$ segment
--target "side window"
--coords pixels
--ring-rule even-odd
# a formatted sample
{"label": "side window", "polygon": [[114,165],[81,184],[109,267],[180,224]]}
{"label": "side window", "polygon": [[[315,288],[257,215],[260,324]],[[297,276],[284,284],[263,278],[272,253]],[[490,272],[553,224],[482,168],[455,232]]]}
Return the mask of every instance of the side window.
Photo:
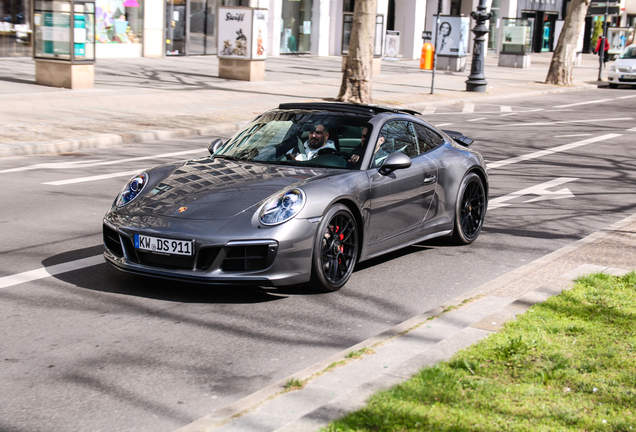
{"label": "side window", "polygon": [[416,134],[418,143],[422,153],[429,151],[444,143],[444,139],[440,135],[428,128],[419,124],[413,124]]}
{"label": "side window", "polygon": [[420,154],[415,137],[412,123],[408,121],[387,121],[380,131],[379,137],[374,150],[373,163],[373,167],[380,166],[389,154],[396,152],[400,152],[412,158]]}

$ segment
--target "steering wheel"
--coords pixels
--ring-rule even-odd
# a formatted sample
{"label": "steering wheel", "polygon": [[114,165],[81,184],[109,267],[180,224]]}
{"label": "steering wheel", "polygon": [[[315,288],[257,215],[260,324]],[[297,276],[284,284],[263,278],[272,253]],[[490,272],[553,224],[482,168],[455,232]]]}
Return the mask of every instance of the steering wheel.
{"label": "steering wheel", "polygon": [[336,149],[330,148],[322,148],[324,149],[320,149],[317,153],[318,157],[320,155],[330,154],[342,157],[343,159],[347,160],[349,159],[351,155],[345,152],[334,150]]}

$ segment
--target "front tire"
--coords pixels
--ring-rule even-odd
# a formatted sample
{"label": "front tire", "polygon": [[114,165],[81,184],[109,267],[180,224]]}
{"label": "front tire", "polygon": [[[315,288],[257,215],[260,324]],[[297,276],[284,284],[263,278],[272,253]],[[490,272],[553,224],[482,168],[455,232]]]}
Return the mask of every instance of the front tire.
{"label": "front tire", "polygon": [[455,215],[455,223],[453,235],[453,241],[458,244],[470,244],[476,240],[482,228],[486,212],[486,199],[485,190],[481,179],[476,173],[470,173],[464,177],[460,186],[456,204]]}
{"label": "front tire", "polygon": [[316,290],[326,292],[336,291],[346,284],[352,273],[358,257],[358,230],[355,218],[349,209],[340,203],[329,209],[321,220],[314,243],[312,262],[312,274],[310,282],[310,287]]}

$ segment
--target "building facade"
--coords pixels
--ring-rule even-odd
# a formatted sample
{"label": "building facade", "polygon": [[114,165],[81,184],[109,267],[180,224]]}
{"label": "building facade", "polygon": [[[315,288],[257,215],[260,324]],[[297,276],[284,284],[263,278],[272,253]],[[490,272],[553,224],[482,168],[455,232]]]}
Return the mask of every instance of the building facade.
{"label": "building facade", "polygon": [[[95,0],[96,58],[149,57],[207,55],[217,55],[218,8],[226,6],[268,8],[268,37],[266,48],[269,56],[308,54],[318,56],[341,55],[347,53],[355,0]],[[415,59],[420,57],[423,31],[435,31],[438,0],[378,0],[376,23],[376,57],[383,54],[387,30],[399,35],[399,57]],[[569,0],[488,0],[488,6],[493,13],[488,38],[488,51],[498,52],[501,46],[500,35],[502,18],[526,18],[534,20],[533,52],[552,51],[556,44]],[[32,0],[0,0],[0,56],[31,56]],[[469,16],[477,7],[479,0],[442,0],[442,16]],[[621,0],[620,13],[612,21],[612,25],[633,25],[636,21],[636,0]],[[472,31],[467,50],[472,49]],[[586,38],[591,24],[586,22]],[[471,18],[470,28],[475,26]]]}

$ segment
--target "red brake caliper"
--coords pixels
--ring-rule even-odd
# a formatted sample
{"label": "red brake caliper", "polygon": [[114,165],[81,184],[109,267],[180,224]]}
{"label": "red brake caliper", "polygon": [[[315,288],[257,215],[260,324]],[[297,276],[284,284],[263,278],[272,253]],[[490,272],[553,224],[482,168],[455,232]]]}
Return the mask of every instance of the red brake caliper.
{"label": "red brake caliper", "polygon": [[[338,236],[338,237],[341,242],[344,238],[344,236],[341,232]],[[341,253],[344,253],[344,246],[342,245],[340,245],[340,249],[339,247]],[[339,226],[336,226],[335,232],[337,233],[340,231]],[[338,257],[338,264],[341,264],[342,258],[340,257]]]}

